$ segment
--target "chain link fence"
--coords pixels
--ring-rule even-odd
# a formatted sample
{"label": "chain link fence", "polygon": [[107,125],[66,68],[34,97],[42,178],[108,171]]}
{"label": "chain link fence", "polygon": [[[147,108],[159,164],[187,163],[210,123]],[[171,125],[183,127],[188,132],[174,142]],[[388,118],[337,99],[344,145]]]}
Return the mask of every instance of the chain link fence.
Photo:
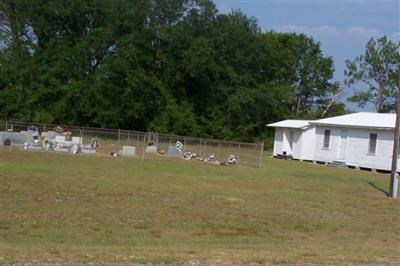
{"label": "chain link fence", "polygon": [[111,129],[35,123],[31,123],[10,121],[0,121],[0,145],[4,146],[7,145],[10,149],[41,150],[59,152],[67,152],[113,156],[130,156],[134,158],[147,159],[167,157],[175,157],[190,160],[198,160],[216,164],[228,164],[232,162],[232,155],[234,159],[234,163],[251,167],[262,168],[263,159],[263,143],[247,143],[222,140],[173,135],[117,129]]}

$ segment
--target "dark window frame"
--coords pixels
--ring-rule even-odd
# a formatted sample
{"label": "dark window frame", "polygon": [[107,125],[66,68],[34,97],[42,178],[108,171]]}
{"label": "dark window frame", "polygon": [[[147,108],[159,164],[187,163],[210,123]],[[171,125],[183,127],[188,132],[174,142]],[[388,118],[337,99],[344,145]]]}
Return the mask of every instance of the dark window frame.
{"label": "dark window frame", "polygon": [[370,133],[369,136],[368,150],[368,154],[373,155],[375,155],[377,150],[378,134],[379,133]]}
{"label": "dark window frame", "polygon": [[323,145],[323,149],[329,149],[330,147],[331,131],[330,129],[325,129],[324,132]]}

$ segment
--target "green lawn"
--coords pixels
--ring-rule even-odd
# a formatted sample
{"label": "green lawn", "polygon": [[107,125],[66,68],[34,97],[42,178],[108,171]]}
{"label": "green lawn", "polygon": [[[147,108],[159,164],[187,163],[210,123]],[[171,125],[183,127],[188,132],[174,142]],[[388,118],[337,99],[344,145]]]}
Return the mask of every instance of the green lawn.
{"label": "green lawn", "polygon": [[176,263],[193,261],[207,263],[377,263],[400,262],[400,201],[388,199],[383,191],[388,189],[389,175],[344,169],[338,169],[301,162],[265,158],[263,170],[244,167],[221,167],[198,162],[157,159],[142,161],[138,159],[115,158],[102,156],[77,156],[47,153],[15,151],[9,152],[3,149],[0,153],[0,181],[1,191],[0,232],[1,242],[0,263],[21,262],[99,262]]}

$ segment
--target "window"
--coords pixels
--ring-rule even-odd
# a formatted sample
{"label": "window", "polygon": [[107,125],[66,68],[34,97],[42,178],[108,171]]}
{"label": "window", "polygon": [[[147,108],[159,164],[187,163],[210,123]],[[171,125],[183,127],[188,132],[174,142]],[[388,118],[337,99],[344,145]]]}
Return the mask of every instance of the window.
{"label": "window", "polygon": [[369,148],[368,153],[370,154],[374,154],[376,153],[377,137],[377,133],[370,133],[369,136]]}
{"label": "window", "polygon": [[329,149],[330,144],[330,140],[331,130],[327,129],[324,132],[324,137],[323,148],[325,149]]}

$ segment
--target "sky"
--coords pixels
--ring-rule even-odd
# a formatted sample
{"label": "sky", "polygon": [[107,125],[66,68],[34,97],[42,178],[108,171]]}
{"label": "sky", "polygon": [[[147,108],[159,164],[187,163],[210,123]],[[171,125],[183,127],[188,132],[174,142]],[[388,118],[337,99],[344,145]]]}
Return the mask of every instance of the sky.
{"label": "sky", "polygon": [[[396,42],[400,42],[400,0],[327,0],[323,1],[319,0],[224,0],[214,0],[218,10],[222,13],[228,13],[232,10],[241,10],[244,14],[257,19],[259,25],[263,31],[293,32],[304,33],[312,37],[321,44],[324,55],[333,57],[335,72],[333,80],[343,84],[346,59],[353,59],[364,53],[366,44],[371,37],[380,37],[385,35]],[[343,103],[353,93],[353,89],[347,87],[342,97]],[[346,103],[349,109],[356,110],[362,110],[353,104]],[[373,111],[373,106],[367,106],[364,111]]]}

